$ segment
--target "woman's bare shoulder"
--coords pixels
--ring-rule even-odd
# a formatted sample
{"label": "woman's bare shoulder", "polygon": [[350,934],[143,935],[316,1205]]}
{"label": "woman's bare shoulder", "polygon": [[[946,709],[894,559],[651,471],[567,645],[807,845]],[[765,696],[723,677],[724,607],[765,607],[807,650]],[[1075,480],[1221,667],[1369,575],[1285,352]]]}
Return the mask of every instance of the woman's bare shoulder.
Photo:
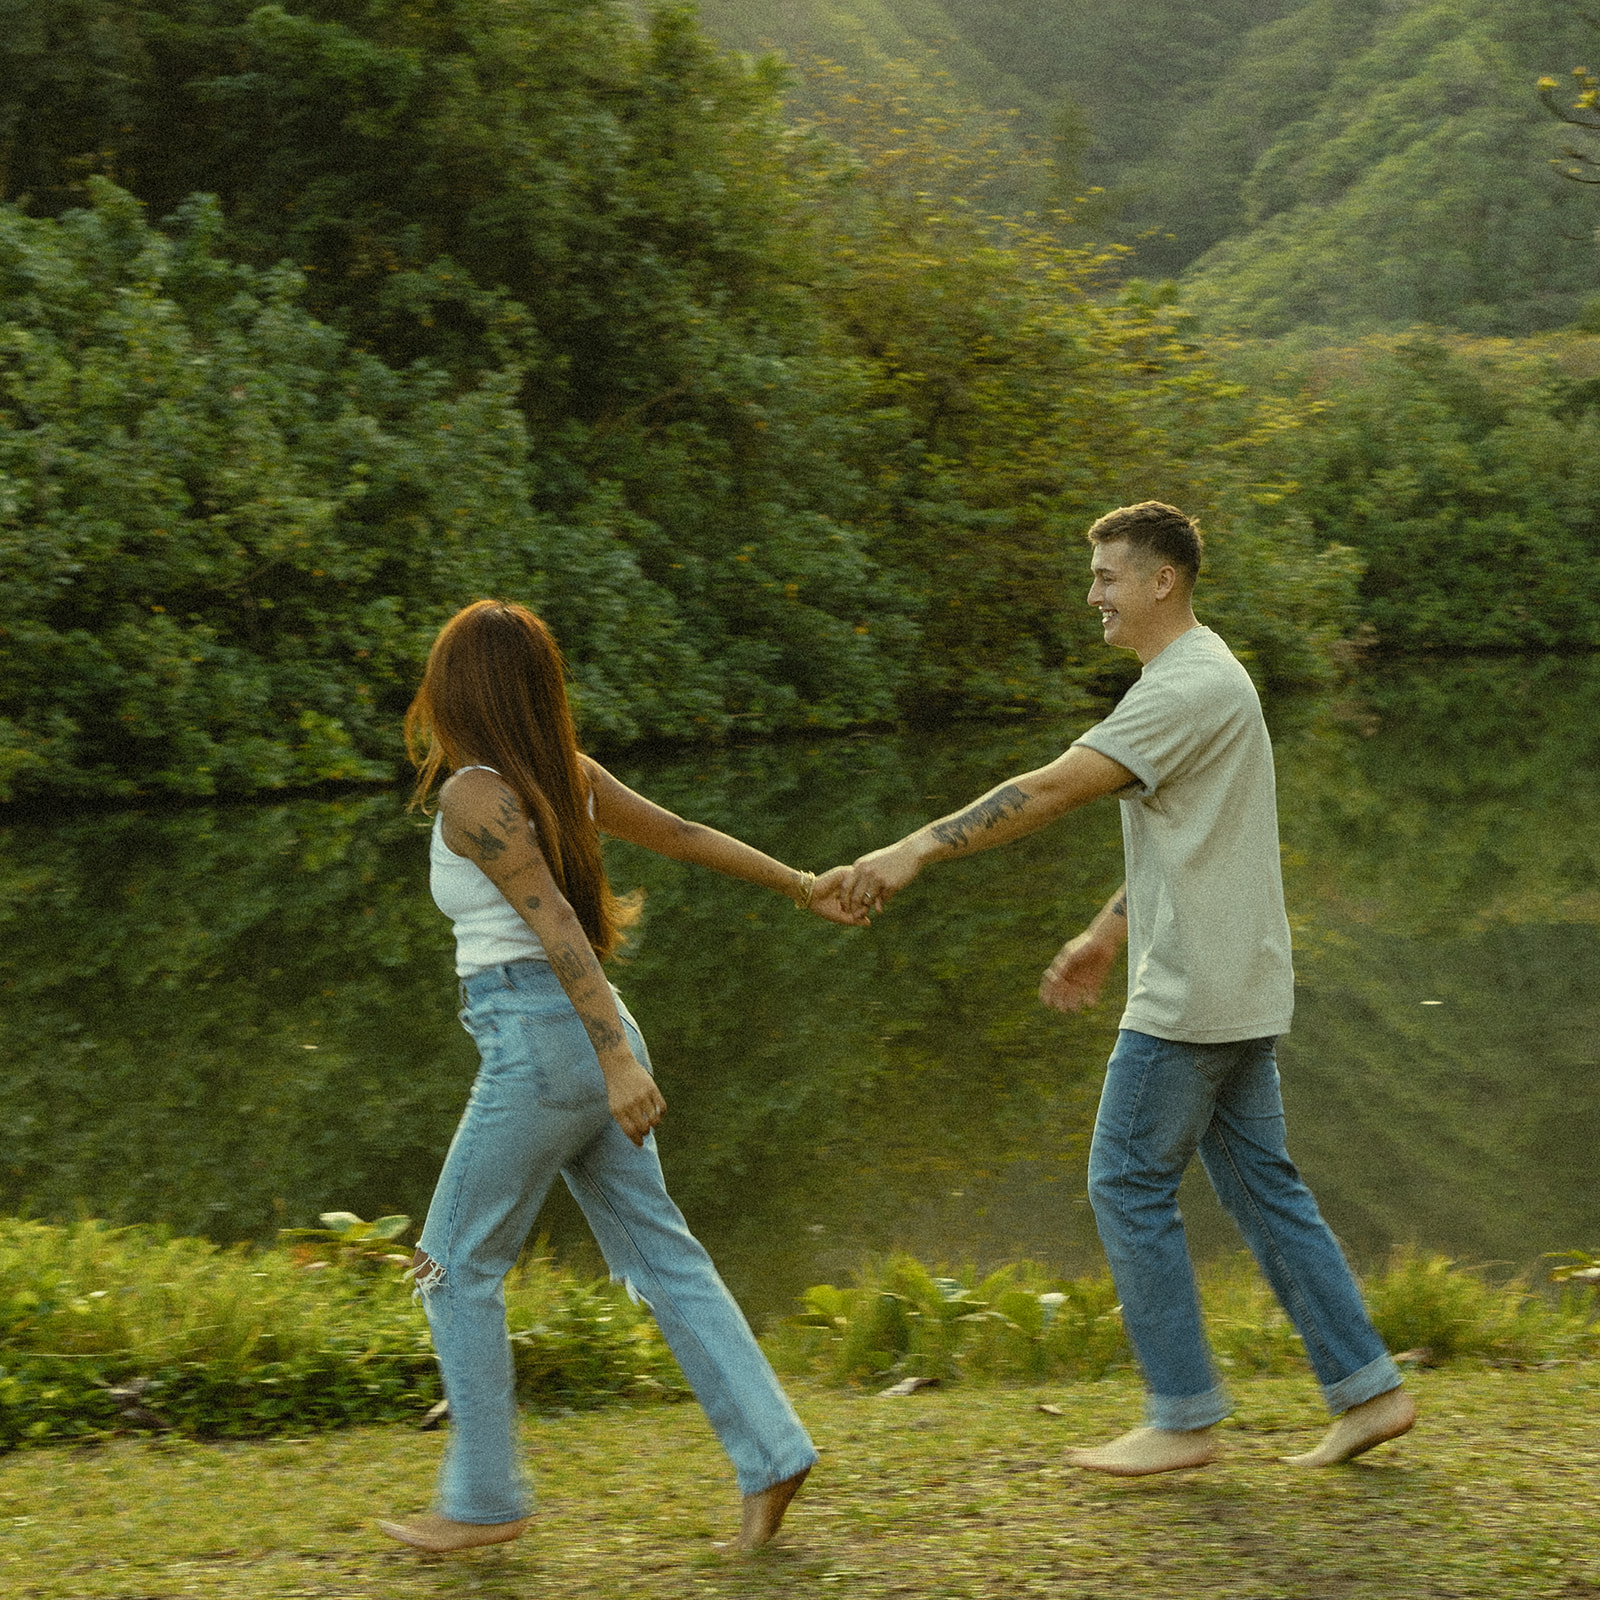
{"label": "woman's bare shoulder", "polygon": [[499,818],[508,811],[520,816],[522,808],[514,790],[497,772],[481,765],[457,770],[447,779],[438,792],[440,809],[447,823],[468,823]]}

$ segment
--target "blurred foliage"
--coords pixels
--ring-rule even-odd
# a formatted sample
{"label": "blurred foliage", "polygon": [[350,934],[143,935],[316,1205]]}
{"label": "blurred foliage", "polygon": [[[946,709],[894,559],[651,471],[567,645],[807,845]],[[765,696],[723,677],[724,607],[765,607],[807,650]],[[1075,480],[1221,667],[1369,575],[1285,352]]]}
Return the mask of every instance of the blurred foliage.
{"label": "blurred foliage", "polygon": [[1201,602],[1267,686],[1326,681],[1340,635],[1354,623],[1348,605],[1357,568],[1346,552],[1306,538],[1303,526],[1280,520],[1263,539],[1248,520],[1257,506],[1280,498],[1284,486],[1256,470],[1271,443],[1302,425],[1307,411],[1296,394],[1257,396],[1223,377],[1189,340],[1171,295],[1137,284],[1111,295],[1105,274],[1119,256],[1061,244],[1066,212],[1022,222],[972,203],[1000,161],[988,121],[968,110],[923,117],[900,82],[861,83],[832,68],[816,75],[817,107],[808,125],[849,150],[850,183],[837,185],[819,220],[828,269],[821,286],[828,324],[864,380],[858,408],[873,441],[865,518],[874,552],[916,600],[923,644],[901,701],[924,715],[962,705],[1084,707],[1083,686],[1107,670],[1092,611],[1074,602],[1085,572],[1081,530],[1108,506],[1151,497],[1177,502],[1204,519],[1212,543]]}
{"label": "blurred foliage", "polygon": [[457,603],[492,590],[532,600],[568,646],[587,735],[600,742],[828,727],[1003,707],[1080,706],[1104,667],[1083,657],[1093,632],[1068,596],[1083,583],[1079,529],[1111,503],[1164,494],[1206,515],[1217,545],[1218,610],[1266,683],[1326,678],[1355,569],[1283,523],[1270,550],[1228,530],[1279,486],[1256,469],[1262,446],[1302,419],[1294,396],[1254,399],[1210,368],[1162,294],[1108,294],[1109,254],[1064,246],[1067,213],[1008,221],[983,203],[992,190],[1051,171],[960,102],[924,118],[902,78],[875,85],[820,66],[810,119],[784,127],[777,69],[721,55],[672,7],[640,24],[601,0],[467,0],[248,8],[239,0],[1,0],[0,366],[0,567],[7,688],[0,709],[0,795],[47,787],[103,794],[240,792],[393,770],[396,718],[432,630]]}
{"label": "blurred foliage", "polygon": [[1363,562],[1359,614],[1381,648],[1398,651],[1594,649],[1600,640],[1600,342],[1577,334],[1522,341],[1452,339],[1415,335],[1312,351],[1261,346],[1238,356],[1239,381],[1259,390],[1281,385],[1321,403],[1309,426],[1278,438],[1275,468],[1298,492],[1258,511],[1257,524],[1269,532],[1280,517],[1313,546],[1330,541],[1352,548]]}
{"label": "blurred foliage", "polygon": [[[1541,101],[1549,112],[1559,120],[1591,139],[1600,132],[1600,79],[1587,67],[1580,66],[1572,69],[1574,100],[1565,100],[1557,95],[1561,83],[1547,74],[1538,79],[1537,90]],[[1550,163],[1565,178],[1583,184],[1600,183],[1600,159],[1590,148],[1568,143]]]}
{"label": "blurred foliage", "polygon": [[[91,1220],[60,1228],[26,1220],[0,1219],[0,1449],[135,1429],[171,1429],[206,1437],[294,1433],[361,1422],[415,1420],[441,1397],[438,1373],[423,1313],[412,1304],[409,1277],[394,1268],[383,1274],[339,1263],[305,1262],[286,1250],[229,1249],[147,1228],[111,1228]],[[506,1297],[520,1399],[531,1404],[592,1405],[622,1396],[661,1397],[688,1392],[653,1323],[618,1286],[584,1283],[540,1260],[528,1260],[508,1280]]]}
{"label": "blurred foliage", "polygon": [[[1308,10],[1284,0],[1222,0],[1202,8],[1172,0],[1064,0],[1044,8],[1029,0],[701,0],[703,24],[718,39],[748,51],[779,49],[794,63],[825,55],[863,82],[902,78],[916,111],[935,117],[963,97],[987,109],[1006,148],[1051,158],[1053,177],[1028,183],[1013,174],[993,192],[1015,211],[1056,199],[1094,194],[1093,204],[1073,208],[1097,236],[1138,243],[1143,271],[1173,273],[1233,225],[1237,189],[1253,163],[1252,144],[1293,118],[1316,87],[1306,74],[1331,70],[1347,30],[1335,17],[1330,39],[1326,22],[1295,56],[1293,89],[1264,96],[1239,69],[1241,58],[1271,54],[1256,42]],[[804,116],[818,99],[813,75],[805,72],[790,90],[791,103]]]}

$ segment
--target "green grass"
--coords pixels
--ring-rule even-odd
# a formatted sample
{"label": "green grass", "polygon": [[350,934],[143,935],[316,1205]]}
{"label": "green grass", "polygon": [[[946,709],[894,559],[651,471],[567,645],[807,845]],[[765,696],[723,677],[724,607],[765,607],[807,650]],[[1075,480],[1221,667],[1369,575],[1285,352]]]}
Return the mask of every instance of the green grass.
{"label": "green grass", "polygon": [[1104,1437],[1137,1421],[1140,1397],[1131,1374],[1063,1386],[938,1388],[890,1401],[801,1381],[791,1387],[823,1455],[777,1546],[746,1560],[717,1547],[737,1527],[736,1493],[729,1470],[697,1407],[626,1402],[601,1410],[529,1418],[524,1429],[542,1501],[532,1529],[518,1544],[449,1559],[420,1558],[377,1535],[371,1517],[425,1506],[442,1439],[406,1426],[364,1426],[295,1441],[134,1440],[13,1452],[0,1460],[0,1592],[10,1600],[161,1600],[194,1594],[224,1600],[422,1600],[450,1596],[679,1600],[683,1597],[1054,1597],[1059,1600],[1482,1600],[1600,1596],[1600,1364],[1577,1362],[1531,1371],[1464,1364],[1412,1378],[1423,1417],[1414,1433],[1348,1467],[1305,1474],[1275,1459],[1314,1440],[1326,1420],[1304,1375],[1235,1377],[1238,1414],[1223,1430],[1225,1458],[1207,1471],[1131,1481],[1094,1477],[1062,1467],[1065,1445]]}

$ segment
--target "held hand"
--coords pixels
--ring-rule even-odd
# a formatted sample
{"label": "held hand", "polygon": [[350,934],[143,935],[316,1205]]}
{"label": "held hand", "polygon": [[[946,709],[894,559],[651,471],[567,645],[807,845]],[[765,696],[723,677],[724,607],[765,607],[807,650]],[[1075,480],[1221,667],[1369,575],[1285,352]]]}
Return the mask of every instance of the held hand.
{"label": "held hand", "polygon": [[640,1146],[664,1113],[665,1103],[650,1075],[635,1060],[628,1065],[606,1074],[608,1107],[613,1118],[636,1146]]}
{"label": "held hand", "polygon": [[1040,983],[1039,998],[1044,1005],[1063,1012],[1077,1012],[1098,1002],[1104,983],[1116,959],[1117,946],[1084,933],[1068,942],[1046,970]]}
{"label": "held hand", "polygon": [[869,909],[883,910],[898,892],[914,880],[920,870],[920,864],[903,841],[860,857],[848,871],[839,891],[840,904],[865,914]]}
{"label": "held hand", "polygon": [[816,878],[807,910],[829,921],[846,925],[871,926],[864,909],[858,910],[847,908],[840,898],[840,890],[845,879],[852,869],[839,865]]}

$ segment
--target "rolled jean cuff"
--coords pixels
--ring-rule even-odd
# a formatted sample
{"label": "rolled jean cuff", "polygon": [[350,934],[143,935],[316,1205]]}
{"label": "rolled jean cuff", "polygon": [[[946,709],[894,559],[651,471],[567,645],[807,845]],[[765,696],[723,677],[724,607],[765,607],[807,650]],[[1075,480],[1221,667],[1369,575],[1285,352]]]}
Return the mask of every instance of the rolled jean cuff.
{"label": "rolled jean cuff", "polygon": [[1390,1355],[1386,1353],[1333,1385],[1323,1385],[1324,1400],[1331,1414],[1338,1415],[1355,1406],[1401,1386],[1404,1379]]}
{"label": "rolled jean cuff", "polygon": [[1226,1389],[1219,1385],[1199,1395],[1177,1397],[1147,1394],[1144,1425],[1164,1431],[1190,1431],[1208,1427],[1220,1421],[1231,1413],[1233,1406]]}

